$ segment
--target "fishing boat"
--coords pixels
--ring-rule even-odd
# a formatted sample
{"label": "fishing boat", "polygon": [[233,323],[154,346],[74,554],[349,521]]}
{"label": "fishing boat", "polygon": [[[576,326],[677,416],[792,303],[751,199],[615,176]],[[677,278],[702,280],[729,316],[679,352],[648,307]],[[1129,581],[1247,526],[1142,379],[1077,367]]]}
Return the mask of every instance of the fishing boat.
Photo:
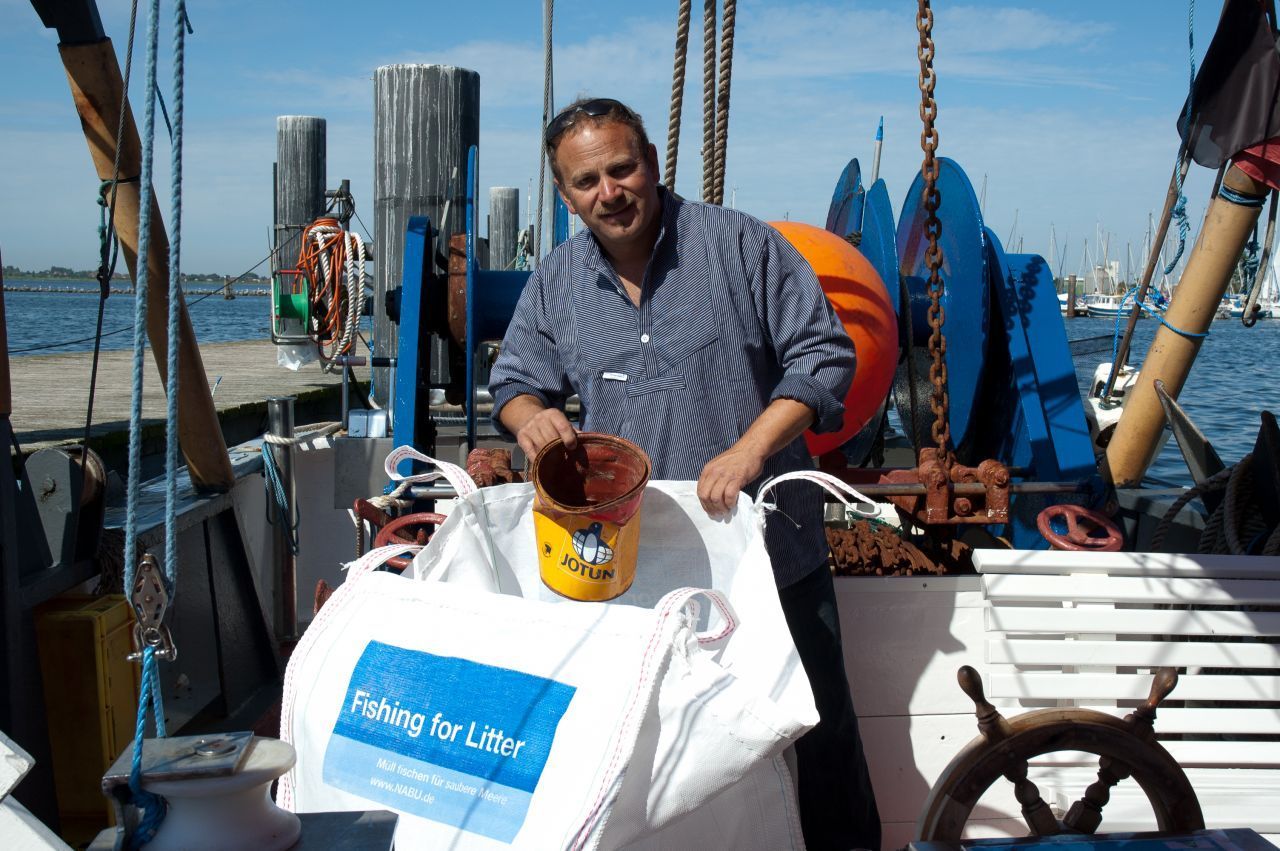
{"label": "fishing boat", "polygon": [[[1229,169],[1187,266],[1150,351],[1137,370],[1126,357],[1159,251],[1133,294],[1084,297],[1131,320],[1113,370],[1097,377],[1097,409],[1121,412],[1114,423],[1090,429],[1061,316],[1049,264],[1040,255],[1006,251],[988,225],[962,165],[929,149],[895,216],[877,158],[865,184],[856,157],[837,177],[825,229],[857,250],[874,275],[856,283],[882,287],[901,333],[889,348],[894,385],[842,444],[814,452],[818,466],[877,505],[831,505],[829,530],[846,657],[889,847],[981,837],[1158,830],[1170,841],[1230,848],[1280,838],[1280,620],[1280,572],[1274,477],[1280,430],[1264,415],[1251,459],[1221,459],[1176,400],[1230,273],[1213,251],[1237,255],[1257,219],[1263,183]],[[240,445],[224,445],[178,289],[170,289],[164,225],[149,217],[149,187],[112,44],[79,5],[35,3],[47,25],[55,27],[98,174],[114,184],[115,227],[140,292],[157,357],[175,347],[173,433],[186,460],[159,479],[132,478],[125,502],[109,502],[107,478],[88,454],[52,449],[0,470],[6,678],[10,687],[0,722],[10,758],[0,836],[36,847],[62,847],[58,835],[111,848],[150,824],[155,803],[137,792],[140,781],[181,803],[194,787],[239,784],[261,798],[293,757],[262,744],[316,707],[280,705],[290,650],[316,628],[349,564],[375,544],[428,545],[471,495],[424,464],[401,463],[407,448],[463,466],[482,487],[519,487],[521,460],[488,424],[487,366],[529,273],[497,248],[509,234],[490,230],[486,258],[477,210],[478,74],[449,66],[386,65],[375,72],[378,208],[373,291],[358,268],[370,250],[346,225],[341,196],[314,181],[317,123],[281,119],[271,324],[284,360],[344,374],[342,416],[337,423],[296,425],[290,399],[271,399],[269,432]],[[390,789],[293,821],[306,842],[388,847],[396,815],[421,817]],[[1195,488],[1151,487],[1144,474],[1167,431],[1183,448]],[[7,353],[0,366],[0,437],[10,437]],[[366,296],[374,320],[371,352],[353,345]],[[568,210],[554,205],[546,229],[552,243],[568,238]],[[344,380],[357,367],[373,376],[368,398]],[[751,819],[716,816],[748,845]],[[921,57],[932,57],[930,26],[921,25]],[[1174,180],[1158,245],[1178,197]],[[414,724],[386,706],[390,726]],[[492,747],[515,749],[493,730]],[[479,839],[460,829],[457,848]],[[922,82],[925,116],[934,92]],[[1071,837],[1101,847],[1104,836]]]}
{"label": "fishing boat", "polygon": [[[1122,315],[1128,316],[1133,307],[1135,294],[1133,289],[1119,294],[1109,294],[1095,293],[1084,297],[1084,302],[1090,316],[1112,318]],[[1140,309],[1140,316],[1158,316],[1163,310],[1162,305],[1158,302],[1150,304],[1143,303]]]}

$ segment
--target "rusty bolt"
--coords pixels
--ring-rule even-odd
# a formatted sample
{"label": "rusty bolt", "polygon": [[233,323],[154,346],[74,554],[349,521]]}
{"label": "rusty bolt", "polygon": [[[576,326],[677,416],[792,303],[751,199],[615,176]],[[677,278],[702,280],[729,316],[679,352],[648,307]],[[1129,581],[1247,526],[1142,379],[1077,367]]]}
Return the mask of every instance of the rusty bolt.
{"label": "rusty bolt", "polygon": [[971,500],[964,497],[957,497],[954,503],[954,510],[957,515],[966,516],[972,514],[973,509]]}

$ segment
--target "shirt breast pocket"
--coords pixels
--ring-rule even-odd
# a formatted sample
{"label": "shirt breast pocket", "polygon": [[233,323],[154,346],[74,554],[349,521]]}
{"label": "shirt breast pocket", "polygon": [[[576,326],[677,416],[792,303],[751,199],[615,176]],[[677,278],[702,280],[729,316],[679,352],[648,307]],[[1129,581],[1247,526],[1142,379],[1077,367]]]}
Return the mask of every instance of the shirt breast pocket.
{"label": "shirt breast pocket", "polygon": [[686,302],[669,311],[663,317],[654,317],[651,334],[655,342],[654,358],[660,367],[660,375],[685,372],[691,369],[696,370],[714,352],[721,335],[718,315],[711,298],[704,298],[695,303]]}

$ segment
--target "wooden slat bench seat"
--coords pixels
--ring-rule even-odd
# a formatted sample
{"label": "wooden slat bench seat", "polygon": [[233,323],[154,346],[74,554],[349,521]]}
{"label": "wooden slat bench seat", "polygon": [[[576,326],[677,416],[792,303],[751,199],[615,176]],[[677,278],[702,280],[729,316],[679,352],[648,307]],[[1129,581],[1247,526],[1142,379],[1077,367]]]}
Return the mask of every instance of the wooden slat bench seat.
{"label": "wooden slat bench seat", "polygon": [[[1252,827],[1275,841],[1280,833],[1280,558],[1122,553],[1043,552],[979,550],[975,554],[987,606],[984,675],[988,696],[1006,716],[1044,706],[1079,706],[1123,716],[1148,695],[1154,668],[1170,665],[1179,669],[1179,685],[1160,708],[1155,726],[1157,737],[1185,769],[1198,793],[1208,827]],[[1031,775],[1052,805],[1069,806],[1095,777],[1097,757],[1079,753],[1057,753],[1034,760]],[[1103,830],[1154,830],[1154,819],[1141,791],[1131,780],[1118,786],[1104,812]]]}

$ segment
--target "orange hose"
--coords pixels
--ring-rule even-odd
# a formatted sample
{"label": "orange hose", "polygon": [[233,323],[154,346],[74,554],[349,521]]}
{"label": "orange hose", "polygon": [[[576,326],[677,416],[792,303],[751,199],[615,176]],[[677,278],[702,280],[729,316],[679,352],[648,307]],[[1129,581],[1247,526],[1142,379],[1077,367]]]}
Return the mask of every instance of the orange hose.
{"label": "orange hose", "polygon": [[[352,337],[339,347],[343,322],[348,310],[349,296],[343,281],[343,271],[347,262],[347,237],[336,218],[318,218],[304,230],[297,266],[309,281],[312,325],[308,332],[319,348],[322,359],[328,361],[352,350]],[[315,230],[331,230],[327,235],[316,234]]]}

